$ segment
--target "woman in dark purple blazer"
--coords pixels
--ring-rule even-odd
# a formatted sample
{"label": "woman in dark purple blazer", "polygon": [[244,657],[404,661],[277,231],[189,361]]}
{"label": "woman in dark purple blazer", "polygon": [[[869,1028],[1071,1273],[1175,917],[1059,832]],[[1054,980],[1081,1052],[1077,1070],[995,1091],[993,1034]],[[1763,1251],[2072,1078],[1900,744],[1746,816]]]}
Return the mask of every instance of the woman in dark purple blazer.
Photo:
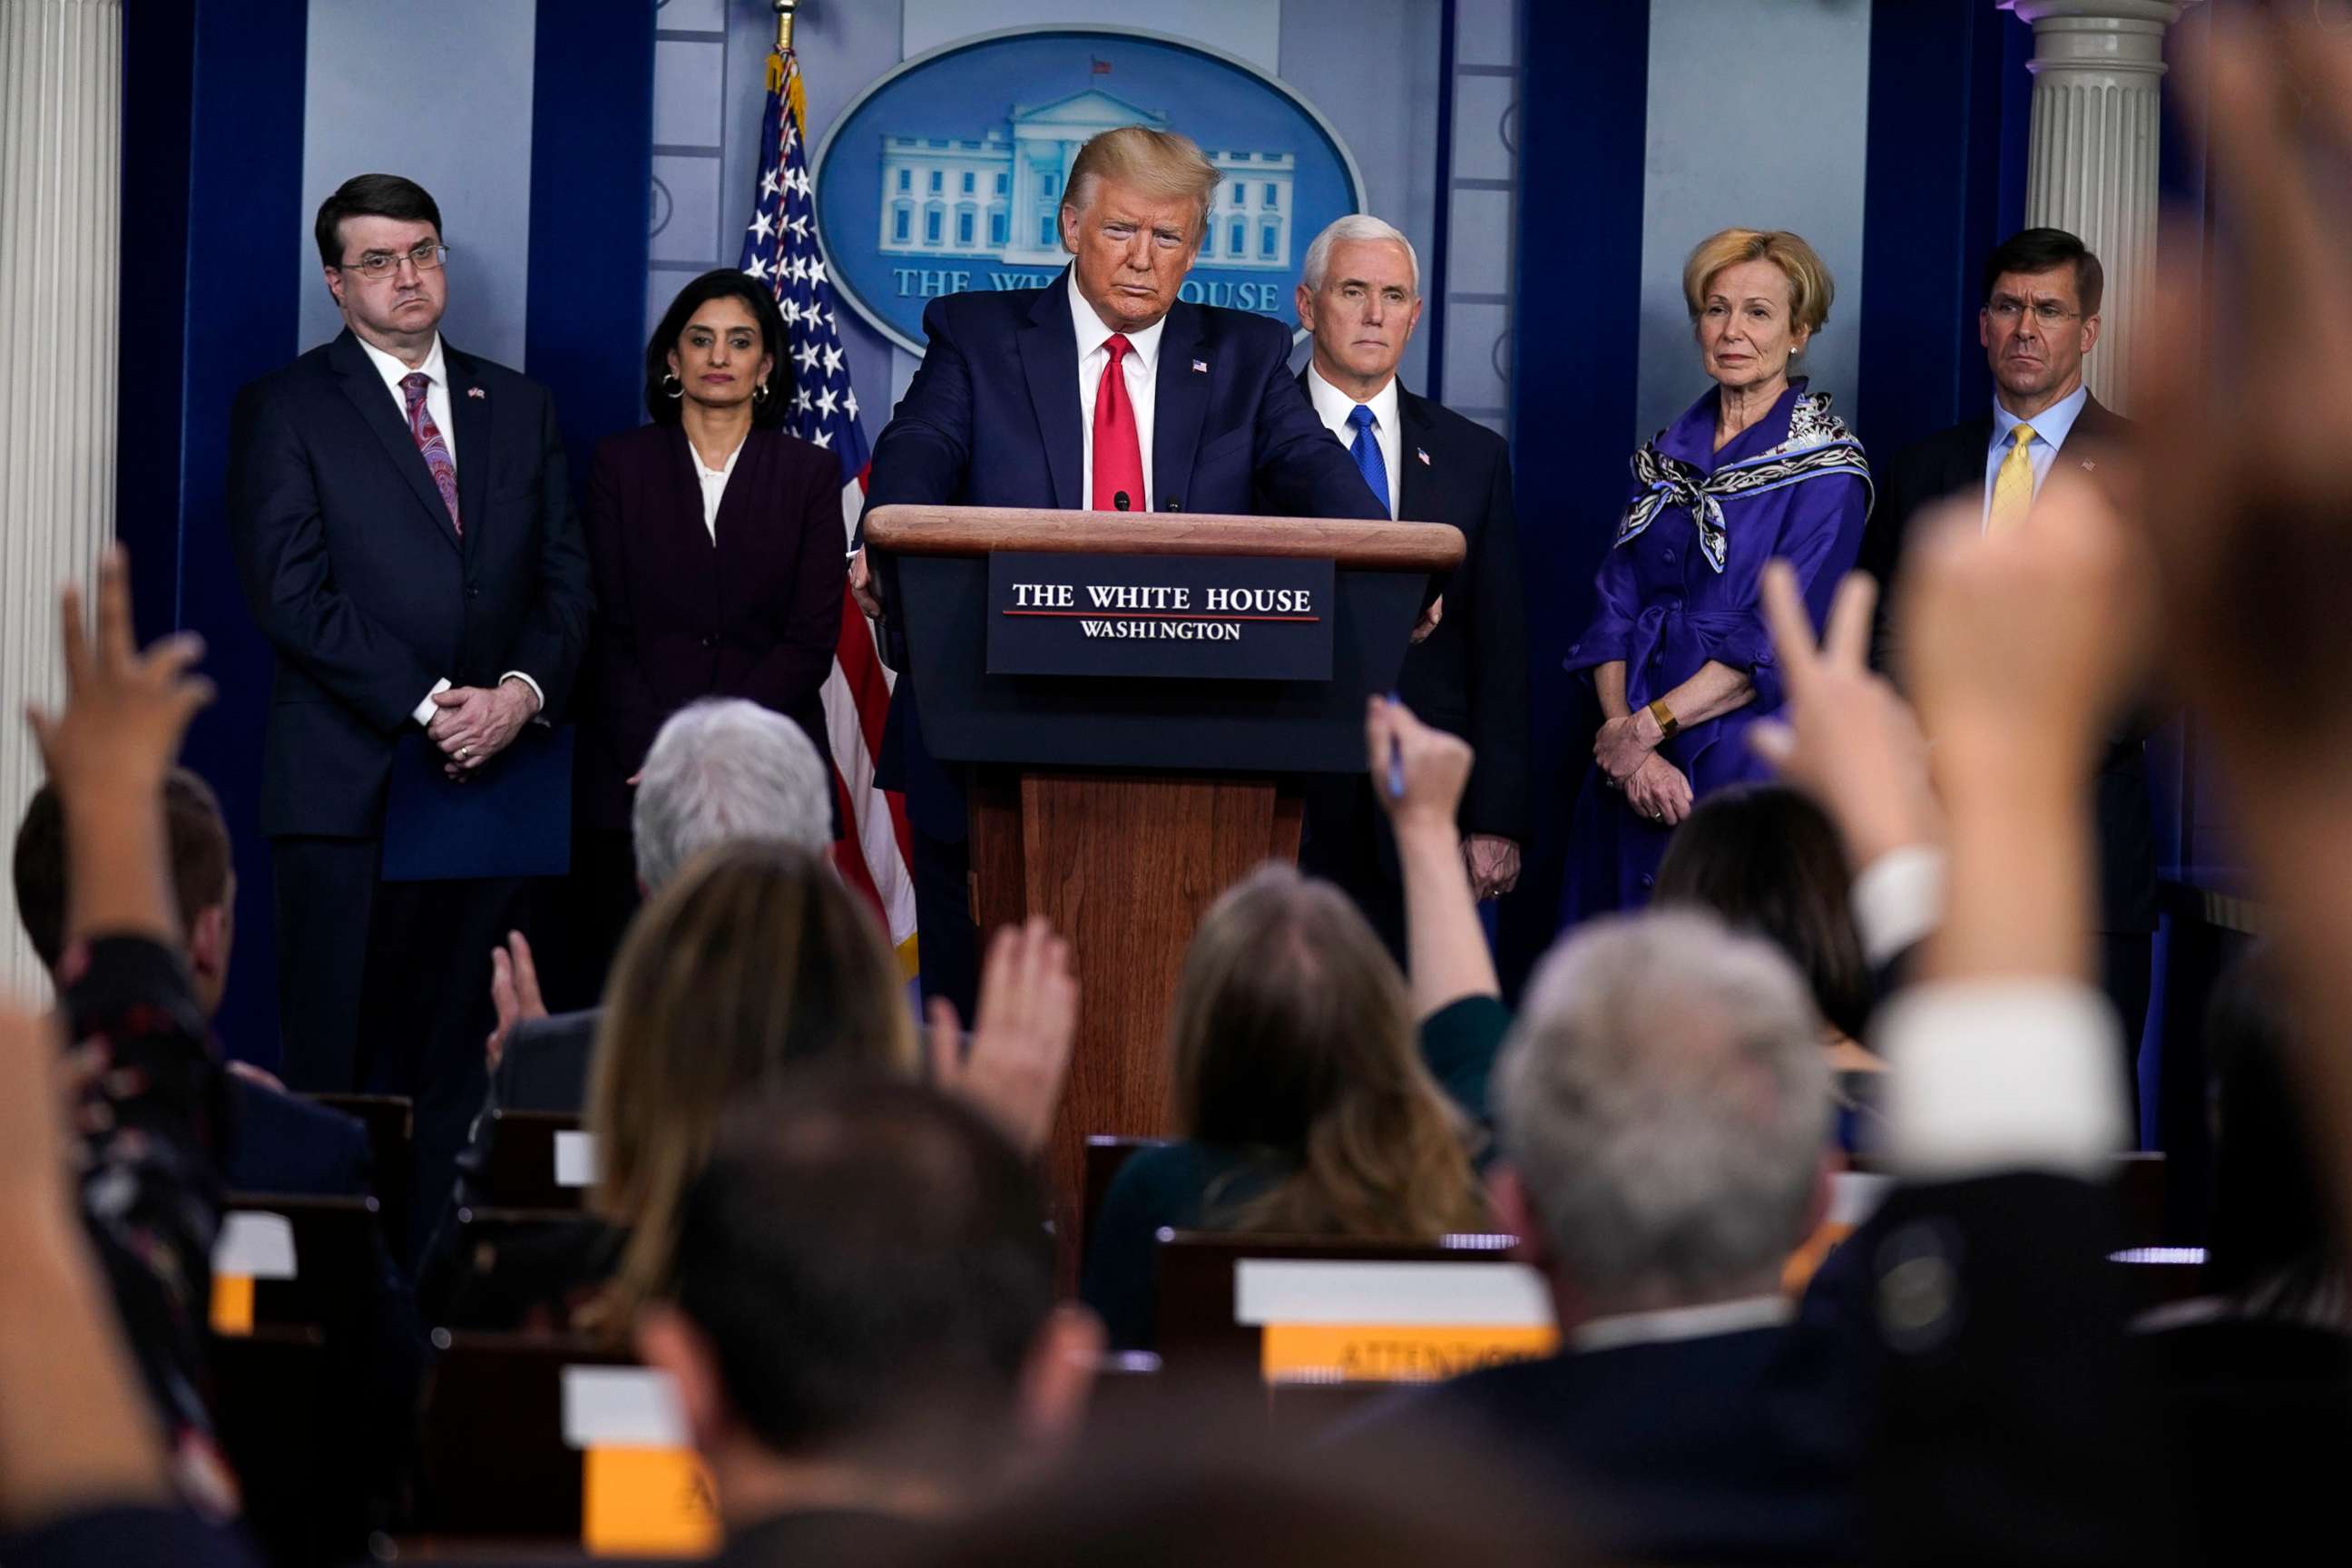
{"label": "woman in dark purple blazer", "polygon": [[667,310],[646,349],[646,403],[654,423],[603,440],[595,450],[584,515],[599,606],[591,695],[582,716],[577,810],[600,901],[625,919],[635,893],[629,839],[634,779],[661,723],[681,706],[706,696],[743,697],[793,718],[828,755],[820,694],[834,658],[844,601],[845,541],[839,463],[834,454],[784,432],[793,395],[790,347],[773,298],[743,273],[719,268],[690,281]]}

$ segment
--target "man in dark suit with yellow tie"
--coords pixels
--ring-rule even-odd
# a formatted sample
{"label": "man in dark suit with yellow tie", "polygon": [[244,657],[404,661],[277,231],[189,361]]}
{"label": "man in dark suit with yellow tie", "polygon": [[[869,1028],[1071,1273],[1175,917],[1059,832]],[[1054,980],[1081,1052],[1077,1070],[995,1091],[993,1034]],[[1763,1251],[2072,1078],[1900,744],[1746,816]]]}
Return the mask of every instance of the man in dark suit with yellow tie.
{"label": "man in dark suit with yellow tie", "polygon": [[[2102,265],[2077,236],[2043,226],[2021,231],[1997,247],[1985,260],[1979,330],[1996,391],[1987,416],[1958,424],[1899,452],[1878,470],[1879,496],[1857,563],[1883,584],[1874,664],[1899,674],[1885,607],[1894,601],[1913,518],[1948,497],[1978,501],[1989,532],[2026,526],[2026,511],[2051,474],[2063,468],[2097,483],[2117,472],[2133,426],[2094,399],[2084,381],[2083,363],[2099,342],[2104,279]],[[2150,717],[2135,713],[2112,731],[2095,781],[2101,900],[2099,934],[2105,988],[2122,1016],[2126,1048],[2135,1062],[2149,1002],[2157,904],[2155,828],[2144,754]]]}
{"label": "man in dark suit with yellow tie", "polygon": [[481,1088],[480,1044],[488,1026],[483,958],[514,916],[520,885],[511,879],[389,882],[380,877],[388,784],[401,742],[430,744],[451,779],[474,780],[536,720],[562,710],[583,650],[592,607],[588,563],[572,513],[552,402],[545,389],[507,368],[460,352],[438,334],[448,286],[438,206],[419,185],[394,174],[350,179],[321,205],[315,229],[323,274],[347,330],[240,392],[233,416],[227,510],[232,544],[247,600],[277,655],[266,747],[261,825],[272,842],[285,1080],[296,1089],[374,1089],[415,1098],[419,1193],[441,1184]]}

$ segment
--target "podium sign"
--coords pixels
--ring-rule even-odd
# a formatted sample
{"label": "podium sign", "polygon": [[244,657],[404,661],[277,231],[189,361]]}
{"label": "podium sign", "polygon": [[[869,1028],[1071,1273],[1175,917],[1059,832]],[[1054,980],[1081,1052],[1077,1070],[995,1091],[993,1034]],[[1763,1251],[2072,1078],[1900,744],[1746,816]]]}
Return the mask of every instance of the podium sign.
{"label": "podium sign", "polygon": [[990,554],[986,671],[992,675],[1087,676],[1328,681],[1332,678],[1334,566],[1328,559],[999,552]]}

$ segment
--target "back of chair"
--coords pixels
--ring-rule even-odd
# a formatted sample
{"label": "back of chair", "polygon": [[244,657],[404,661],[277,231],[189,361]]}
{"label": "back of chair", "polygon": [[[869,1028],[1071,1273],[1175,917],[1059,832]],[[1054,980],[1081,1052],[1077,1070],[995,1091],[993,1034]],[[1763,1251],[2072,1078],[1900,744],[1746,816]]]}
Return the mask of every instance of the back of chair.
{"label": "back of chair", "polygon": [[596,1175],[593,1136],[582,1131],[580,1116],[570,1113],[499,1110],[492,1112],[481,1209],[576,1213]]}
{"label": "back of chair", "polygon": [[541,1542],[549,1544],[579,1542],[584,1510],[582,1453],[564,1440],[564,1387],[566,1368],[632,1365],[628,1354],[579,1337],[436,1332],[436,1361],[424,1396],[419,1520],[436,1536]]}
{"label": "back of chair", "polygon": [[1084,1153],[1083,1187],[1076,1261],[1082,1277],[1086,1254],[1097,1227],[1102,1205],[1120,1171],[1133,1156],[1147,1150],[1164,1146],[1167,1140],[1090,1134],[1086,1140]]}
{"label": "back of chair", "polygon": [[1504,1257],[1512,1238],[1499,1236],[1459,1237],[1427,1245],[1162,1231],[1159,1244],[1158,1352],[1172,1376],[1278,1380],[1296,1373],[1348,1382],[1418,1381],[1458,1373],[1478,1364],[1544,1352],[1554,1337],[1548,1289],[1536,1271]]}
{"label": "back of chair", "polygon": [[[224,1203],[225,1230],[257,1227],[264,1236],[279,1231],[289,1246],[278,1266],[265,1266],[252,1271],[251,1327],[317,1327],[334,1334],[366,1321],[377,1287],[382,1232],[379,1201],[373,1196],[335,1197],[230,1193]],[[236,1274],[242,1265],[216,1251],[215,1272]]]}
{"label": "back of chair", "polygon": [[308,1096],[314,1103],[358,1119],[365,1130],[373,1158],[373,1189],[381,1203],[383,1226],[394,1246],[404,1250],[408,1245],[408,1226],[414,1180],[414,1103],[407,1096],[320,1092]]}

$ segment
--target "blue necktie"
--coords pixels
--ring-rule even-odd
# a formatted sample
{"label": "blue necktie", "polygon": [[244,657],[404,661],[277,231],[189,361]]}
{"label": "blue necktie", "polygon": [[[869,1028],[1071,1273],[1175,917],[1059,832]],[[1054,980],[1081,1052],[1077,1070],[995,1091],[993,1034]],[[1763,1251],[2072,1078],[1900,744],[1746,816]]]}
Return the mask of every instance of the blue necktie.
{"label": "blue necktie", "polygon": [[1349,449],[1369,487],[1384,510],[1392,510],[1387,473],[1380,447],[1373,434],[1375,416],[1369,405],[1358,404],[1349,413],[1349,423],[1357,431]]}

